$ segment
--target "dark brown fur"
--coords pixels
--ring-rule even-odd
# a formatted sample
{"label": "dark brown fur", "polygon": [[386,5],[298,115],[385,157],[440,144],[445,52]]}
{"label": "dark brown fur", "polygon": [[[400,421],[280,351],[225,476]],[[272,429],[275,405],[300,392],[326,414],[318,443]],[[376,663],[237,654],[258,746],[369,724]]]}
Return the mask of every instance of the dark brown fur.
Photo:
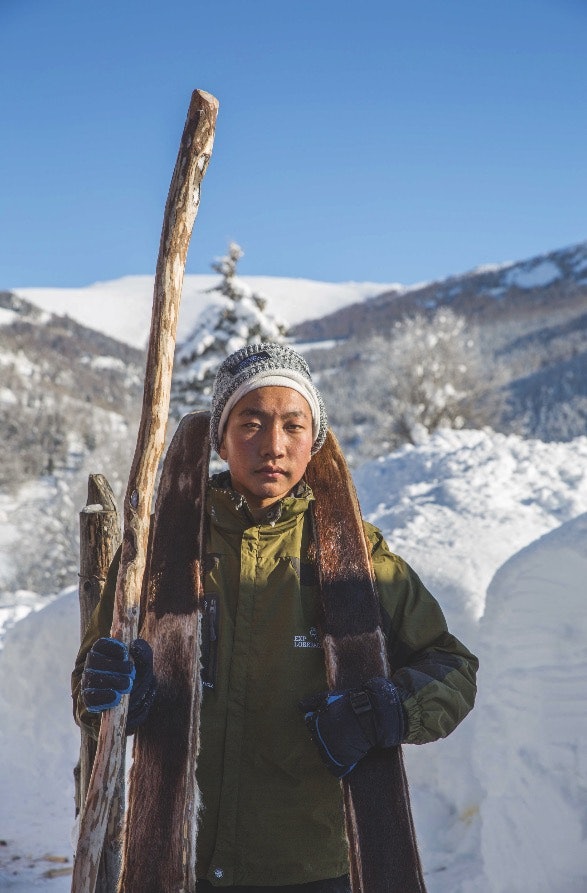
{"label": "dark brown fur", "polygon": [[[374,576],[355,489],[345,460],[333,435],[329,432],[325,445],[311,460],[306,477],[314,492],[314,531],[322,596],[324,649],[328,682],[332,689],[358,686],[373,675],[390,675],[380,623],[380,611]],[[353,893],[426,893],[411,813],[408,788],[401,750],[397,747],[372,752],[342,781]]]}
{"label": "dark brown fur", "polygon": [[141,635],[149,641],[153,649],[158,688],[156,700],[147,721],[138,731],[135,742],[123,855],[123,867],[119,887],[120,893],[187,893],[195,890],[195,847],[197,812],[197,792],[195,778],[200,695],[199,672],[199,613],[197,609],[200,596],[206,485],[208,473],[209,441],[209,416],[205,412],[186,416],[181,423],[167,453],[159,487],[150,548],[148,582],[144,588],[145,614]]}

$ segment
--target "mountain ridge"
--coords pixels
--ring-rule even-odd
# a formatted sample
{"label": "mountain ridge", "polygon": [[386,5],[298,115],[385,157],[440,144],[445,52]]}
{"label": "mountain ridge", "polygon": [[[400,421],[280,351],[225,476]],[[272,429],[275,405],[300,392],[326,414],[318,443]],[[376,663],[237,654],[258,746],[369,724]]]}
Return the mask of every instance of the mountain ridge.
{"label": "mountain ridge", "polygon": [[477,322],[492,322],[525,313],[540,316],[548,315],[552,308],[551,301],[555,298],[559,301],[558,312],[568,309],[571,317],[578,305],[584,310],[587,305],[587,240],[565,248],[559,249],[523,260],[476,267],[467,272],[450,276],[440,280],[408,286],[397,286],[359,304],[351,304],[318,319],[308,320],[294,326],[292,330],[294,337],[309,342],[330,338],[347,338],[352,335],[363,337],[375,332],[382,333],[390,329],[396,320],[416,312],[428,314],[444,306]]}
{"label": "mountain ridge", "polygon": [[[136,275],[76,288],[12,288],[13,294],[48,311],[70,316],[86,326],[95,328],[141,349],[146,345],[150,325],[153,288],[153,276]],[[265,294],[274,314],[291,325],[304,320],[307,308],[312,308],[319,313],[328,313],[346,303],[361,302],[391,287],[388,283],[346,282],[334,283],[298,278],[239,275],[239,279],[255,291]],[[178,322],[177,336],[179,342],[188,337],[200,312],[214,299],[210,291],[221,282],[217,274],[185,275]]]}

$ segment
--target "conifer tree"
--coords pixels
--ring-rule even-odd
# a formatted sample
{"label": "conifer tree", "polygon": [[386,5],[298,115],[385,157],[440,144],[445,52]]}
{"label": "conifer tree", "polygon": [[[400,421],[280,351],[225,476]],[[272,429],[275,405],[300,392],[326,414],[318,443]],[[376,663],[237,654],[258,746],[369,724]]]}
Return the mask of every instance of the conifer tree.
{"label": "conifer tree", "polygon": [[244,253],[238,243],[232,242],[229,246],[227,255],[216,259],[210,266],[222,277],[219,283],[207,291],[216,297],[203,309],[190,334],[177,348],[171,396],[171,411],[177,419],[187,412],[209,408],[214,378],[219,365],[228,355],[249,343],[260,341],[281,341],[286,333],[286,324],[266,312],[267,298],[252,289],[237,276],[237,266]]}

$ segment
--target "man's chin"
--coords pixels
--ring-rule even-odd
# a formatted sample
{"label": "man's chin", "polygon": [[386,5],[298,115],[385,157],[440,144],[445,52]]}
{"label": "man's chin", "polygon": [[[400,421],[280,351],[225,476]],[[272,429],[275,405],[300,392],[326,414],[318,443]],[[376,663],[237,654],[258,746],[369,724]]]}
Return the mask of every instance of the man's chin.
{"label": "man's chin", "polygon": [[250,490],[251,496],[255,499],[263,503],[267,500],[267,507],[271,504],[288,495],[291,489],[289,486],[284,487],[283,482],[277,482],[272,484],[268,483],[262,485],[258,485],[253,489]]}
{"label": "man's chin", "polygon": [[265,500],[276,501],[288,495],[291,489],[285,489],[275,487],[277,488],[263,488],[253,494],[258,500]]}

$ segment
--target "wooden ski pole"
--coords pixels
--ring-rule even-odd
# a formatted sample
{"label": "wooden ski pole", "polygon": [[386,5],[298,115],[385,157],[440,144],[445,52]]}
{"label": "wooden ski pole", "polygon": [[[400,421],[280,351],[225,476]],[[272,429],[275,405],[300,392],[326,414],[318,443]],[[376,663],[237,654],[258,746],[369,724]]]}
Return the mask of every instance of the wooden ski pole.
{"label": "wooden ski pole", "polygon": [[[79,591],[80,613],[80,632],[82,641],[93,612],[101,597],[108,569],[121,540],[121,529],[113,492],[106,478],[101,474],[90,474],[88,482],[87,506],[80,512],[80,568]],[[124,781],[125,760],[123,751],[118,778],[113,794],[95,886],[96,893],[115,893],[121,866],[121,841],[124,819],[125,790]],[[79,786],[76,798],[76,815],[82,811],[90,781],[97,743],[87,732],[81,729],[80,759],[77,768],[79,772]]]}
{"label": "wooden ski pole", "polygon": [[[177,322],[187,251],[200,200],[200,188],[212,151],[219,102],[208,93],[196,89],[192,96],[166,203],[155,278],[152,317],[147,357],[142,410],[136,447],[124,503],[124,528],[121,562],[117,583],[112,635],[128,643],[137,636],[141,590],[145,568],[152,500],[158,464],[163,450],[169,405]],[[108,812],[124,749],[128,698],[123,696],[121,705],[103,714],[94,767],[80,824],[80,831],[72,879],[72,893],[93,893],[108,816]]]}

